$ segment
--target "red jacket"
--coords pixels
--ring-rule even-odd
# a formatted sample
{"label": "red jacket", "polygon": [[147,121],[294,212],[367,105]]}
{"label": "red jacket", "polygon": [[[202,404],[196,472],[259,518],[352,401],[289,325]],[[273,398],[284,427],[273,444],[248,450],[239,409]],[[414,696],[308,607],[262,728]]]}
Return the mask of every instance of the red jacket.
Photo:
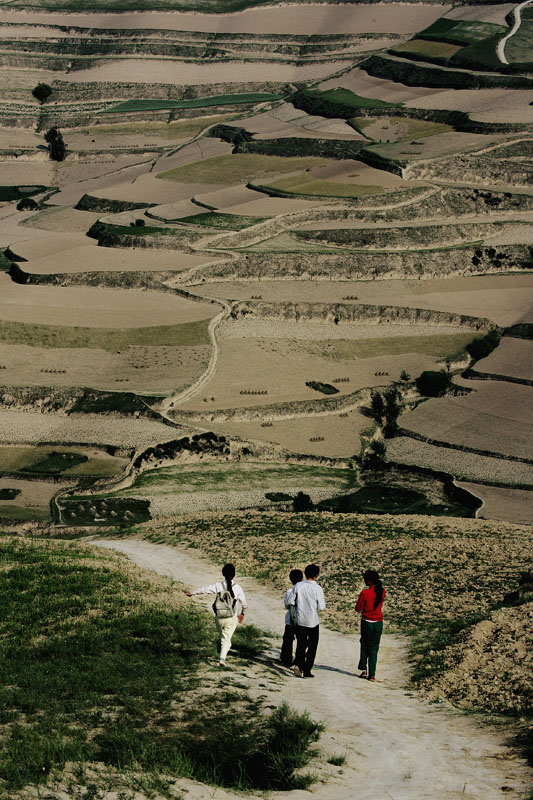
{"label": "red jacket", "polygon": [[383,621],[382,607],[386,592],[384,588],[381,602],[378,607],[374,609],[375,598],[376,598],[374,586],[370,586],[361,592],[357,601],[355,608],[356,612],[361,612],[364,619],[371,621]]}

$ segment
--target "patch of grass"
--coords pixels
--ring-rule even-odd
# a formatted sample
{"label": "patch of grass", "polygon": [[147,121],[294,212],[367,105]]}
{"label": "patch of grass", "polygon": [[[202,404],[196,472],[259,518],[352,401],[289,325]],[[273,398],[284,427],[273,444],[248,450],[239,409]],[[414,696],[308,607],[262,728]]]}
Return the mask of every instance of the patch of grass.
{"label": "patch of grass", "polygon": [[9,202],[38,194],[47,190],[50,187],[39,185],[21,185],[17,186],[0,186],[0,202]]}
{"label": "patch of grass", "polygon": [[20,471],[31,473],[53,475],[60,474],[66,470],[88,461],[88,457],[80,452],[60,452],[54,450],[46,455],[43,459],[37,461],[30,466],[23,467]]}
{"label": "patch of grass", "polygon": [[177,140],[195,136],[207,127],[223,121],[234,119],[235,114],[221,114],[214,116],[180,120],[167,123],[159,122],[117,123],[109,125],[95,125],[81,130],[89,135],[114,135],[118,136],[127,135],[156,135],[168,140]]}
{"label": "patch of grass", "polygon": [[317,381],[307,381],[306,386],[319,392],[326,395],[330,395],[339,393],[339,390],[333,385]]}
{"label": "patch of grass", "polygon": [[7,258],[5,254],[5,250],[1,249],[3,250],[0,250],[0,272],[6,271],[10,271],[9,270],[11,266],[11,260]]}
{"label": "patch of grass", "polygon": [[281,195],[299,195],[321,197],[351,197],[355,198],[384,193],[384,187],[351,183],[343,183],[321,179],[305,173],[299,173],[289,177],[275,180],[267,184],[264,188],[270,191],[274,190]]}
{"label": "patch of grass", "polygon": [[136,328],[92,328],[46,325],[6,321],[0,321],[0,341],[10,344],[23,344],[34,347],[57,348],[94,348],[114,352],[125,349],[130,345],[147,347],[170,346],[193,346],[209,344],[208,325],[210,320],[199,321],[175,325],[155,326]]}
{"label": "patch of grass", "polygon": [[[322,726],[283,705],[266,715],[260,703],[243,693],[214,692],[209,673],[200,674],[202,661],[216,653],[215,632],[208,615],[188,602],[171,584],[127,565],[122,559],[76,544],[6,538],[0,539],[2,611],[1,627],[3,680],[1,694],[0,788],[10,797],[29,784],[45,783],[50,773],[61,769],[68,763],[75,774],[101,762],[121,772],[132,770],[153,776],[152,786],[163,785],[160,776],[186,777],[241,789],[287,789],[297,785],[291,774],[310,760],[309,744],[317,739]],[[96,774],[86,796],[97,797],[104,786]]]}
{"label": "patch of grass", "polygon": [[464,47],[464,45],[454,44],[442,41],[431,41],[420,38],[416,38],[396,46],[389,51],[393,54],[421,56],[426,60],[438,63],[447,63],[451,57]]}
{"label": "patch of grass", "polygon": [[507,42],[505,46],[505,55],[510,63],[522,63],[526,62],[531,63],[533,60],[533,18],[523,18],[519,29]]}
{"label": "patch of grass", "polygon": [[453,130],[452,126],[447,124],[409,118],[391,116],[386,118],[355,117],[348,122],[357,130],[364,133],[369,127],[381,123],[401,124],[407,126],[407,132],[397,141],[407,141],[413,138],[423,138],[449,132]]}
{"label": "patch of grass", "polygon": [[308,97],[312,97],[319,100],[330,101],[349,108],[372,108],[399,107],[403,106],[403,103],[393,103],[380,100],[376,98],[368,98],[360,96],[349,90],[344,88],[336,88],[323,91],[311,90],[306,90],[305,93]]}
{"label": "patch of grass", "polygon": [[427,28],[419,33],[416,37],[431,40],[437,40],[443,42],[449,42],[453,44],[466,45],[470,45],[479,42],[496,35],[504,36],[507,30],[507,27],[493,23],[488,23],[476,20],[464,20],[456,21],[443,18],[440,18]]}
{"label": "patch of grass", "polygon": [[143,238],[147,237],[187,239],[193,242],[202,235],[191,231],[185,231],[182,229],[158,226],[136,225],[124,226],[104,223],[97,221],[90,228],[86,235],[92,238],[98,239],[101,244],[107,244],[111,237],[134,237]]}
{"label": "patch of grass", "polygon": [[184,223],[222,230],[236,231],[244,229],[256,224],[266,221],[269,218],[263,217],[254,217],[243,215],[213,212],[207,212],[181,218],[179,222]]}
{"label": "patch of grass", "polygon": [[49,510],[45,508],[10,505],[5,505],[0,503],[0,520],[13,522],[34,521],[50,521],[50,514]]}
{"label": "patch of grass", "polygon": [[265,632],[252,624],[239,624],[232,638],[232,648],[244,658],[255,657],[265,650],[268,646],[268,643]]}
{"label": "patch of grass", "polygon": [[143,99],[131,99],[100,112],[100,115],[111,113],[123,113],[154,110],[199,108],[215,106],[246,104],[252,104],[282,99],[284,95],[280,94],[261,92],[251,92],[249,93],[228,94],[204,97],[187,100]]}
{"label": "patch of grass", "polygon": [[464,506],[451,500],[446,504],[437,504],[429,502],[426,496],[423,492],[399,486],[381,485],[362,487],[353,493],[325,500],[317,504],[317,510],[339,513],[396,514],[422,514],[432,516],[456,516],[460,517],[471,516],[471,512]]}
{"label": "patch of grass", "polygon": [[335,766],[343,766],[346,764],[346,760],[347,760],[345,755],[339,755],[335,756],[335,755],[327,759],[327,762]]}
{"label": "patch of grass", "polygon": [[296,157],[288,158],[281,156],[271,156],[240,153],[236,154],[216,156],[157,174],[157,178],[173,181],[195,183],[233,184],[262,175],[291,172],[336,163],[332,160],[318,157]]}
{"label": "patch of grass", "polygon": [[[5,446],[0,446],[0,471],[13,474],[25,474],[37,472],[41,475],[52,474],[58,474],[58,470],[72,477],[84,476],[91,477],[110,477],[122,472],[128,461],[123,457],[106,457],[103,452],[100,457],[94,448],[89,449],[70,447],[63,447],[58,451],[58,446],[34,445]],[[45,464],[50,464],[51,468],[49,473],[46,468]],[[35,469],[36,465],[40,465],[39,469]],[[65,462],[71,462],[69,467]]]}

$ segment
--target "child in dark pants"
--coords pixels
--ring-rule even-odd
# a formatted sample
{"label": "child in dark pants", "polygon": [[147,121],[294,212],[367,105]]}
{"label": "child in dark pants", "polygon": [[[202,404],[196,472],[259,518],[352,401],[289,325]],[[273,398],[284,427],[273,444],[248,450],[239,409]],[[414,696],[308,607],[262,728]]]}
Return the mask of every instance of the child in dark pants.
{"label": "child in dark pants", "polygon": [[361,622],[360,657],[358,667],[363,672],[358,676],[375,682],[375,675],[378,651],[383,628],[383,622],[382,607],[386,592],[375,570],[367,570],[363,576],[364,582],[368,588],[363,590],[360,594],[355,607],[356,612],[360,612],[362,616]]}
{"label": "child in dark pants", "polygon": [[295,606],[290,604],[294,591],[294,586],[298,583],[303,580],[303,572],[298,569],[293,569],[290,573],[289,577],[293,586],[286,591],[284,599],[285,608],[288,609],[285,616],[285,629],[283,637],[280,659],[281,663],[286,667],[291,668],[293,664],[293,643],[296,636],[296,626],[293,618]]}

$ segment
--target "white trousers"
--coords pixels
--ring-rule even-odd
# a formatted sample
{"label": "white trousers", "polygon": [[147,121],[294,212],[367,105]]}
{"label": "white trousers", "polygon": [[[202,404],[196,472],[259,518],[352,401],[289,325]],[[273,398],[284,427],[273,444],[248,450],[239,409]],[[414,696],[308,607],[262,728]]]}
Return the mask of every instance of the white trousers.
{"label": "white trousers", "polygon": [[226,657],[231,645],[231,638],[238,624],[238,616],[220,619],[215,616],[215,623],[221,638],[220,643],[220,661],[225,661]]}

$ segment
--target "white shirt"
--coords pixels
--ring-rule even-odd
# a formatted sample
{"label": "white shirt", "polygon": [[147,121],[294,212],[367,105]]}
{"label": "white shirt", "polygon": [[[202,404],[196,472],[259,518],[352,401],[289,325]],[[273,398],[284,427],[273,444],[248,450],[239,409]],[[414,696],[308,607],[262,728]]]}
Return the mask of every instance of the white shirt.
{"label": "white shirt", "polygon": [[296,584],[289,605],[296,605],[296,624],[303,627],[312,628],[316,627],[319,623],[318,611],[324,610],[326,606],[323,591],[319,584],[315,581],[306,579]]}
{"label": "white shirt", "polygon": [[[216,582],[215,584],[209,585],[199,588],[192,592],[193,595],[202,594],[215,594],[226,591],[227,585],[225,581],[223,582]],[[247,604],[244,592],[240,585],[233,583],[232,587],[235,598],[240,602],[242,609],[247,609]]]}
{"label": "white shirt", "polygon": [[284,601],[284,605],[286,609],[289,609],[285,616],[285,624],[290,625],[292,624],[291,620],[291,616],[289,607],[292,603],[290,602],[295,590],[294,586],[290,588],[285,592]]}

